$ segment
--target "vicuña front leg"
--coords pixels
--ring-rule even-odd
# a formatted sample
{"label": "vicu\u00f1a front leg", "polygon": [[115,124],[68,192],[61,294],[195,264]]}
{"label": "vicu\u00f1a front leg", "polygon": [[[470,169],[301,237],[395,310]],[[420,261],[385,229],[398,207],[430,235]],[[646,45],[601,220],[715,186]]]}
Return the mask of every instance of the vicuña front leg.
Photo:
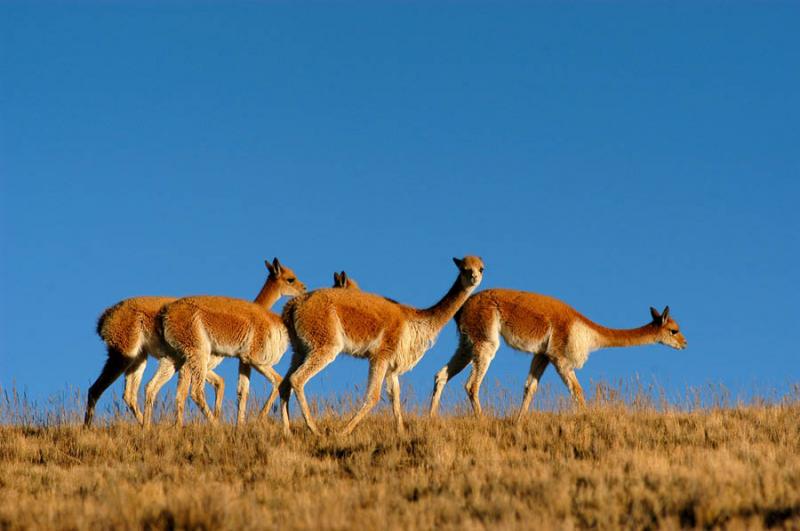
{"label": "vicu\u00f1a front leg", "polygon": [[[308,427],[314,434],[319,435],[319,431],[312,417],[304,392],[304,387],[308,380],[320,371],[332,361],[335,359],[340,349],[340,346],[329,346],[315,349],[309,352],[302,364],[287,378],[291,387],[295,394],[305,421]],[[282,402],[282,414],[284,421],[284,432],[289,435],[288,412],[288,398]]]}
{"label": "vicu\u00f1a front leg", "polygon": [[393,412],[396,423],[396,428],[399,434],[405,434],[405,428],[402,416],[402,408],[400,394],[400,389],[399,376],[397,372],[392,372],[387,377],[387,391],[392,402]]}
{"label": "vicu\u00f1a front leg", "polygon": [[472,371],[465,385],[465,388],[470,399],[475,415],[482,416],[482,410],[479,398],[480,385],[499,346],[499,342],[482,341],[474,345],[473,350],[474,354]]}
{"label": "vicu\u00f1a front leg", "polygon": [[534,395],[538,387],[539,382],[543,373],[549,364],[549,359],[543,354],[535,354],[532,359],[529,374],[526,380],[523,398],[521,406],[517,416],[517,422],[521,421],[524,416],[527,412]]}
{"label": "vicu\u00f1a front leg", "polygon": [[435,417],[438,413],[439,406],[442,394],[447,382],[463,370],[469,362],[471,358],[471,353],[468,347],[460,344],[450,361],[441,369],[436,374],[434,382],[434,389],[431,400],[430,411],[430,416]]}
{"label": "vicu\u00f1a front leg", "polygon": [[583,391],[574,372],[574,370],[570,367],[563,365],[556,364],[555,366],[558,373],[562,380],[568,388],[571,395],[575,402],[580,406],[585,406],[585,400]]}
{"label": "vicu\u00f1a front leg", "polygon": [[263,421],[267,416],[270,409],[278,396],[282,379],[278,373],[269,365],[257,365],[256,369],[272,383],[272,390],[267,400],[259,413],[258,420]]}
{"label": "vicu\u00f1a front leg", "polygon": [[251,369],[251,365],[240,361],[239,366],[239,373],[237,389],[237,425],[243,425],[246,419],[246,405],[249,393]]}
{"label": "vicu\u00f1a front leg", "polygon": [[345,436],[350,434],[361,421],[378,402],[380,399],[380,392],[388,367],[388,363],[385,358],[380,359],[370,360],[370,367],[368,381],[363,405],[341,432],[340,435]]}

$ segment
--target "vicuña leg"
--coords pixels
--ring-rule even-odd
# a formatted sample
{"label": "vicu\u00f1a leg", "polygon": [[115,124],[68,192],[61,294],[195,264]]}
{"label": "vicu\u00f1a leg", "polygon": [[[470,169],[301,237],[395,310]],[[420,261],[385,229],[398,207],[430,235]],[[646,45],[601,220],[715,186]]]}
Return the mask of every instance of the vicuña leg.
{"label": "vicu\u00f1a leg", "polygon": [[473,348],[474,356],[472,361],[473,367],[472,371],[465,385],[465,388],[470,399],[476,417],[482,415],[482,410],[479,398],[480,385],[499,346],[499,342],[486,341],[482,341],[475,344]]}
{"label": "vicu\u00f1a leg", "polygon": [[147,384],[145,390],[144,422],[142,423],[146,429],[151,425],[155,399],[159,391],[163,386],[174,374],[176,370],[175,363],[172,359],[165,357],[159,358],[159,364],[155,374]]}
{"label": "vicu\u00f1a leg", "polygon": [[279,387],[279,394],[281,399],[280,410],[285,435],[289,435],[290,429],[289,402],[292,390],[291,377],[302,364],[304,362],[306,355],[302,348],[294,345],[290,366]]}
{"label": "vicu\u00f1a leg", "polygon": [[[308,380],[320,371],[331,362],[335,359],[340,350],[340,346],[330,346],[315,349],[309,352],[304,361],[288,379],[290,381],[291,389],[295,392],[297,400],[306,423],[309,429],[319,436],[319,432],[313,419],[304,394],[304,387]],[[285,433],[289,433],[288,415],[284,415],[284,429]],[[287,407],[286,412],[288,412],[288,399],[282,403],[282,408]]]}
{"label": "vicu\u00f1a leg", "polygon": [[[176,361],[170,357],[164,356],[159,359],[159,364],[155,374],[148,383],[145,389],[144,426],[149,427],[152,423],[152,416],[156,397],[161,388],[172,378],[176,371]],[[215,388],[215,417],[220,418],[224,395],[224,379],[211,369],[217,366],[223,358],[218,356],[212,356],[206,378],[209,383]],[[188,387],[189,379],[183,381],[188,394]],[[178,368],[185,364],[182,362],[178,362]],[[179,380],[179,388],[182,386]]]}
{"label": "vicu\u00f1a leg", "polygon": [[141,355],[134,359],[125,372],[125,383],[123,399],[139,423],[143,425],[143,416],[138,405],[138,392],[146,366],[147,354],[142,351]]}
{"label": "vicu\u00f1a leg", "polygon": [[579,406],[585,406],[585,400],[583,391],[572,368],[559,364],[554,364],[559,375],[569,390],[572,397]]}
{"label": "vicu\u00f1a leg", "polygon": [[392,402],[393,412],[395,418],[397,431],[401,434],[405,433],[405,428],[402,416],[402,408],[400,394],[399,374],[396,372],[391,372],[387,377],[387,391]]}
{"label": "vicu\u00f1a leg", "polygon": [[180,366],[179,371],[178,380],[176,390],[176,427],[181,427],[184,423],[184,410],[191,383],[191,369],[187,363],[184,363]]}
{"label": "vicu\u00f1a leg", "polygon": [[519,422],[527,412],[533,397],[536,392],[540,380],[542,375],[549,363],[549,359],[543,354],[535,354],[532,359],[529,374],[525,383],[523,399],[520,409],[517,416],[517,422]]}
{"label": "vicu\u00f1a leg", "polygon": [[215,391],[214,416],[215,418],[220,419],[222,414],[222,410],[224,398],[224,379],[213,371],[209,369],[206,376],[206,380],[214,387]]}
{"label": "vicu\u00f1a leg", "polygon": [[115,349],[108,347],[108,357],[100,374],[90,388],[88,392],[87,408],[84,423],[85,426],[90,426],[93,420],[96,403],[102,394],[126,369],[132,363],[132,358],[127,357],[121,352]]}
{"label": "vicu\u00f1a leg", "polygon": [[190,386],[192,399],[208,420],[213,423],[217,420],[212,411],[208,406],[205,395],[205,383],[208,371],[210,353],[201,349],[187,355],[187,365],[189,365],[191,376],[191,381]]}
{"label": "vicu\u00f1a leg", "polygon": [[212,355],[209,361],[208,370],[206,376],[206,381],[210,383],[215,389],[215,396],[214,415],[216,419],[221,419],[225,385],[223,378],[216,373],[213,369],[217,367],[221,362],[223,358],[222,356],[216,356]]}
{"label": "vicu\u00f1a leg", "polygon": [[272,390],[267,400],[261,410],[258,417],[259,421],[263,421],[268,415],[270,409],[277,398],[279,393],[280,386],[282,379],[278,373],[269,365],[256,365],[255,368],[272,383]]}
{"label": "vicu\u00f1a leg", "polygon": [[357,413],[352,418],[341,432],[340,435],[345,436],[350,434],[361,421],[378,402],[380,399],[380,392],[388,367],[388,361],[384,358],[370,359],[370,367],[368,381],[363,404]]}
{"label": "vicu\u00f1a leg", "polygon": [[239,366],[239,373],[237,391],[237,425],[243,425],[246,419],[246,404],[248,399],[250,383],[251,367],[249,364],[240,361]]}
{"label": "vicu\u00f1a leg", "polygon": [[431,400],[430,413],[432,417],[437,415],[442,393],[448,381],[462,371],[469,362],[472,356],[470,347],[460,342],[456,351],[448,363],[435,375],[434,388]]}

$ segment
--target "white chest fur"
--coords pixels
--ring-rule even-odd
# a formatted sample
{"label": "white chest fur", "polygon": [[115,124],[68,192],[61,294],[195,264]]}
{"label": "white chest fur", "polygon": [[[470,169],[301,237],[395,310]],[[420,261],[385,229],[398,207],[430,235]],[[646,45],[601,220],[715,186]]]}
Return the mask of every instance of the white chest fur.
{"label": "white chest fur", "polygon": [[569,332],[565,355],[575,369],[580,369],[588,359],[589,355],[592,351],[596,350],[598,337],[597,332],[585,324],[579,321],[575,321],[571,326]]}
{"label": "white chest fur", "polygon": [[428,325],[420,322],[412,322],[404,325],[403,329],[401,333],[396,354],[393,365],[395,370],[401,373],[411,370],[420,360],[426,351],[429,350],[435,341],[437,333]]}

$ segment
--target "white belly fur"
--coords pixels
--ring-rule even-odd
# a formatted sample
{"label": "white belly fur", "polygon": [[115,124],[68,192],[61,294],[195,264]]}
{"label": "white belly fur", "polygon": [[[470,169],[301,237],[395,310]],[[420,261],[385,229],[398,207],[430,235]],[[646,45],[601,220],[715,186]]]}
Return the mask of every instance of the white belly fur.
{"label": "white belly fur", "polygon": [[515,335],[510,331],[506,330],[502,330],[501,334],[507,345],[512,348],[519,351],[533,353],[537,354],[545,352],[549,339],[549,334],[538,338],[528,338]]}
{"label": "white belly fur", "polygon": [[370,352],[373,352],[380,347],[383,340],[383,333],[382,331],[370,341],[366,342],[360,342],[354,341],[350,338],[342,331],[340,335],[341,351],[354,357],[364,358],[368,356]]}

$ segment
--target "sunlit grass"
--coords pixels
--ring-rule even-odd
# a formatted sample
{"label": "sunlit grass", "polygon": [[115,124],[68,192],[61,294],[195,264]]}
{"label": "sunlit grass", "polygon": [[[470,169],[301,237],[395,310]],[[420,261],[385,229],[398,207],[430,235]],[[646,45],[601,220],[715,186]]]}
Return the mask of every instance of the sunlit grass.
{"label": "sunlit grass", "polygon": [[[159,402],[159,424],[146,434],[134,422],[118,397],[110,396],[95,429],[81,428],[85,394],[73,388],[40,403],[13,388],[0,390],[0,528],[218,528],[343,528],[626,527],[799,527],[800,518],[800,386],[794,385],[788,393],[738,398],[722,386],[710,385],[670,397],[657,384],[634,381],[593,384],[589,405],[578,411],[564,395],[544,386],[536,399],[536,410],[519,426],[509,419],[517,405],[512,393],[495,384],[485,386],[486,418],[474,419],[458,388],[450,393],[444,418],[432,420],[424,416],[424,398],[408,388],[408,435],[396,436],[390,410],[384,403],[350,438],[334,437],[348,412],[359,403],[359,392],[315,399],[314,408],[326,436],[312,437],[295,415],[293,438],[283,438],[274,413],[266,423],[251,421],[244,427],[207,425],[195,412],[186,430],[174,430],[171,399]],[[249,408],[253,419],[260,404],[254,398]],[[233,404],[226,404],[227,419],[233,417]]]}

